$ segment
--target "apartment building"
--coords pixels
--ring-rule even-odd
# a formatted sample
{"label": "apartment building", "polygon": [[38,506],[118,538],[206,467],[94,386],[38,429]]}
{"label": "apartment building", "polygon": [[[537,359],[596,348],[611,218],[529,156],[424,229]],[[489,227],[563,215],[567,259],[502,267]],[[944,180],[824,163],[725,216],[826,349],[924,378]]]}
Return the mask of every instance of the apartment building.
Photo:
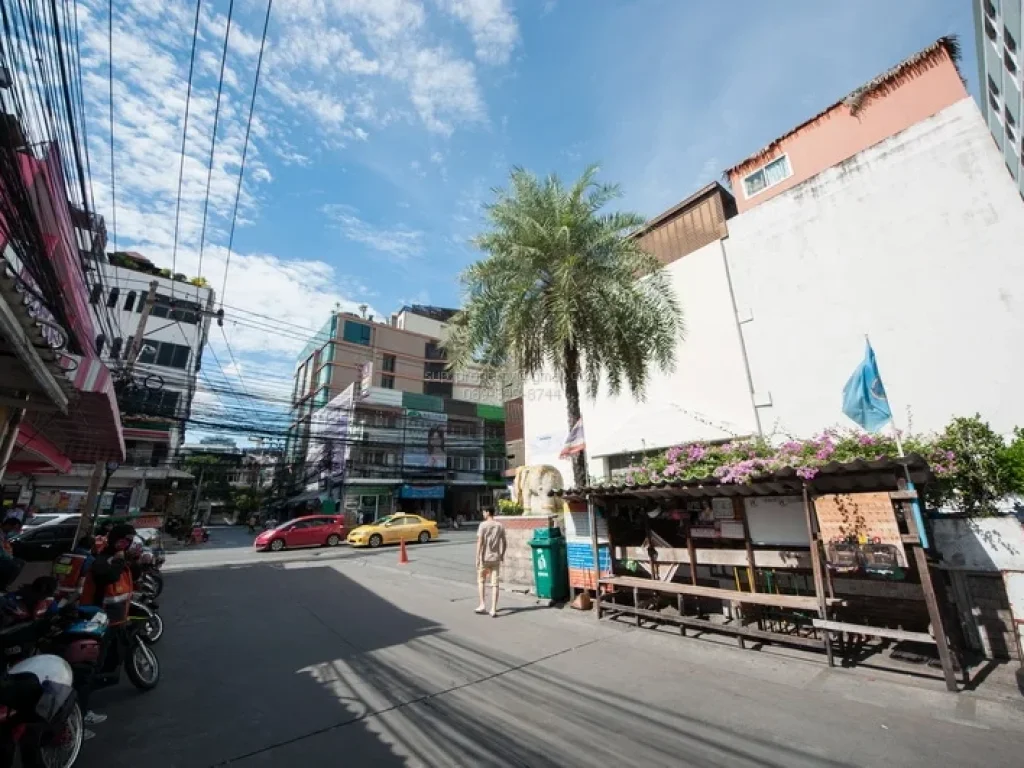
{"label": "apartment building", "polygon": [[[644,402],[603,392],[582,404],[591,476],[612,476],[645,452],[695,440],[724,440],[747,435],[806,437],[830,426],[853,426],[841,413],[842,386],[863,356],[865,333],[870,335],[898,426],[924,432],[939,430],[954,416],[981,413],[1002,433],[1024,423],[1024,405],[1015,394],[1024,370],[1018,342],[1024,335],[1024,308],[1015,293],[1024,280],[1024,264],[1014,257],[1024,239],[1024,204],[982,117],[960,78],[955,42],[943,38],[822,110],[725,171],[732,192],[714,183],[651,222],[639,235],[664,264],[684,310],[687,332],[677,347],[675,372],[653,375]],[[569,479],[570,465],[557,457],[568,428],[559,386],[547,379],[525,383],[523,392],[526,463],[555,463]]]}
{"label": "apartment building", "polygon": [[1024,153],[1024,135],[1020,121],[1024,115],[1024,64],[1021,49],[1024,39],[1023,0],[972,0],[975,23],[975,38],[979,78],[979,106],[990,131],[1019,190],[1024,196],[1024,169],[1021,164]]}
{"label": "apartment building", "polygon": [[455,310],[426,306],[407,306],[384,320],[348,313],[335,313],[303,351],[297,364],[293,396],[293,418],[286,449],[293,490],[300,491],[291,502],[301,504],[321,499],[341,502],[352,519],[373,519],[400,509],[437,518],[457,514],[471,515],[493,500],[493,489],[504,488],[505,453],[504,411],[499,387],[488,384],[478,370],[454,375],[446,369],[447,362],[440,341]]}
{"label": "apartment building", "polygon": [[[184,421],[189,418],[212,314],[214,292],[203,284],[197,285],[161,269],[140,254],[132,252],[105,253],[102,249],[89,251],[90,281],[88,300],[98,330],[94,347],[108,372],[116,381],[127,360],[128,348],[139,326],[150,284],[156,282],[155,302],[144,330],[143,341],[134,364],[132,385],[119,384],[117,396],[124,436],[124,459],[110,477],[100,509],[120,513],[137,510],[160,516],[182,513],[188,504],[194,477],[180,466],[180,451],[184,438]],[[92,469],[90,464],[73,464],[64,475],[41,475],[34,478],[37,507],[73,510],[84,500]],[[89,229],[78,227],[79,247],[86,248],[91,234]],[[100,324],[100,314],[110,317],[109,323]]]}

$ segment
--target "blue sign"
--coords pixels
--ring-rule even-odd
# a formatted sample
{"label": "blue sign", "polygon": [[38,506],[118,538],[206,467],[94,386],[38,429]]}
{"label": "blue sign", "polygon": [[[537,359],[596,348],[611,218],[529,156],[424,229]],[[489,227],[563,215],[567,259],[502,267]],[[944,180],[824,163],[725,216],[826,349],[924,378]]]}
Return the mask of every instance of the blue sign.
{"label": "blue sign", "polygon": [[399,498],[414,499],[444,499],[445,495],[445,486],[441,485],[437,486],[424,486],[402,485],[399,494]]}

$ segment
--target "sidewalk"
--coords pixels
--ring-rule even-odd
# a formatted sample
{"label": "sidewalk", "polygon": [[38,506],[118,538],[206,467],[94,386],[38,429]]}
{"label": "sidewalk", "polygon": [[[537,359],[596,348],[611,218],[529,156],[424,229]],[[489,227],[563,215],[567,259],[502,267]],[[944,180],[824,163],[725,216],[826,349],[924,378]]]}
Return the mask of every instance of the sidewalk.
{"label": "sidewalk", "polygon": [[[470,586],[368,561],[328,565],[401,610],[440,626],[442,632],[311,671],[316,679],[327,679],[339,701],[358,703],[361,718],[388,703],[372,730],[413,765],[455,764],[431,754],[423,744],[468,737],[488,723],[525,752],[515,758],[525,765],[632,765],[807,766],[1019,766],[1024,747],[1024,703],[976,693],[947,694],[939,678],[933,684],[864,670],[829,669],[821,660],[782,656],[769,647],[757,652],[594,619],[570,610],[543,609],[534,600],[503,594],[498,619],[474,615],[475,590]],[[432,681],[437,691],[397,707],[392,696],[406,689],[411,679]],[[309,746],[289,754],[290,763],[324,753]],[[285,570],[320,567],[314,564],[289,563]]]}
{"label": "sidewalk", "polygon": [[[789,664],[809,665],[835,677],[876,681],[883,685],[907,686],[954,699],[967,697],[1010,706],[1018,710],[1024,724],[1024,698],[1017,687],[1015,662],[989,662],[972,669],[972,689],[951,695],[946,691],[941,670],[921,665],[908,664],[880,657],[854,667],[828,667],[822,653],[767,643],[756,649],[749,641],[747,650],[737,649],[735,638],[724,634],[689,632],[687,638],[680,637],[678,628],[672,625],[654,626],[652,622],[645,622],[637,642],[643,643],[645,637],[668,653],[700,654],[735,653],[784,667]],[[460,594],[468,587],[468,595],[475,595],[475,575],[470,568],[451,569],[454,563],[439,567],[434,561],[414,558],[408,565],[397,566],[384,559],[374,558],[352,562],[331,563],[339,570],[346,573],[352,568],[364,567],[388,571],[403,577],[451,585],[451,589],[459,588]],[[564,604],[548,608],[549,601],[525,593],[524,587],[503,585],[499,602],[506,605],[531,606],[530,610],[547,609],[592,630],[603,632],[607,627],[636,631],[634,620],[602,619],[599,626],[592,612],[578,611]]]}

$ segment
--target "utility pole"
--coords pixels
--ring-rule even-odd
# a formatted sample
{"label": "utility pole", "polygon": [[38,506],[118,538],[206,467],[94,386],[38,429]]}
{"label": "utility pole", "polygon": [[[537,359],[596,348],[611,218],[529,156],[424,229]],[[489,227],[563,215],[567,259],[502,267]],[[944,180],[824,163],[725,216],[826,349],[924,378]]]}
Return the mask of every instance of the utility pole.
{"label": "utility pole", "polygon": [[158,282],[154,280],[150,282],[149,287],[136,331],[127,351],[126,360],[126,370],[130,375],[138,356],[141,352],[145,331],[152,309],[155,304]]}
{"label": "utility pole", "polygon": [[[102,493],[106,488],[111,476],[117,470],[112,462],[99,461],[95,464],[81,512],[75,538],[76,543],[83,534],[92,532],[102,498]],[[156,299],[157,281],[153,280],[150,284],[135,333],[126,351],[126,361],[125,370],[129,381],[137,357],[140,353],[146,326]]]}
{"label": "utility pole", "polygon": [[[191,521],[194,525],[198,517],[200,500],[205,469],[205,467],[201,465],[196,490],[196,496],[194,502]],[[186,536],[191,534],[187,530],[186,532]]]}

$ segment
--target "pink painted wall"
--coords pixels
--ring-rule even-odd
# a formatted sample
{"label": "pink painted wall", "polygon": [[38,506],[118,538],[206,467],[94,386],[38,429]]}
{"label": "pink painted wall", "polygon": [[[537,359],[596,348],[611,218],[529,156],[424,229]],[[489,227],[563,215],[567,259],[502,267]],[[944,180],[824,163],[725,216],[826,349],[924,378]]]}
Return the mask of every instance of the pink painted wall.
{"label": "pink painted wall", "polygon": [[[929,61],[908,69],[903,82],[895,81],[888,92],[882,91],[868,97],[856,114],[852,116],[848,106],[841,104],[784,139],[765,156],[747,162],[730,171],[729,178],[740,213],[764,202],[862,151],[968,97],[955,65],[944,49],[938,49]],[[743,178],[782,154],[788,154],[792,175],[784,181],[747,199],[743,186]]]}

